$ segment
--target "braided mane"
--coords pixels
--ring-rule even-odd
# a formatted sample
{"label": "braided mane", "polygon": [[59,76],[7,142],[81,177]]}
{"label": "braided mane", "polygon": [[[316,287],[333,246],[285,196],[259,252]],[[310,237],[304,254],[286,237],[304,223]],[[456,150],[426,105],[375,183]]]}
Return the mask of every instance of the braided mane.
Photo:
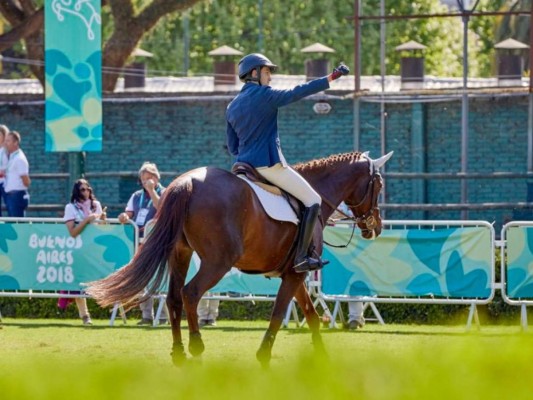
{"label": "braided mane", "polygon": [[360,152],[351,152],[347,153],[342,153],[328,156],[324,158],[312,160],[304,163],[299,163],[292,166],[297,171],[301,173],[306,171],[329,166],[342,162],[355,162],[360,160],[362,153]]}

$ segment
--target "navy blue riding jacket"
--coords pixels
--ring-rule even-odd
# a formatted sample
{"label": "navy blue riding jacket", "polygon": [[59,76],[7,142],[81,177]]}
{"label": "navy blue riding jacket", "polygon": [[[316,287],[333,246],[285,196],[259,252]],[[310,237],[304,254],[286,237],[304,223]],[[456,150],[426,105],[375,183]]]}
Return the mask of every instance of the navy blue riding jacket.
{"label": "navy blue riding jacket", "polygon": [[235,161],[246,162],[255,167],[270,167],[281,161],[280,156],[281,151],[277,123],[278,108],[292,103],[305,97],[319,92],[329,88],[329,83],[326,76],[295,87],[289,90],[276,90],[269,86],[262,86],[255,83],[246,83],[239,94],[231,101],[226,110],[227,128],[227,139],[228,151],[235,157]]}

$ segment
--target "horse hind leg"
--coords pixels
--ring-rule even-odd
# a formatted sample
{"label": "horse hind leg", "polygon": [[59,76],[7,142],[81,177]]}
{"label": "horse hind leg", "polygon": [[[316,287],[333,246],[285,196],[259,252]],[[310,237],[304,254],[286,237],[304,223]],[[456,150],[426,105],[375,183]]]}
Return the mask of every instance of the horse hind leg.
{"label": "horse hind leg", "polygon": [[187,317],[189,329],[189,351],[194,357],[199,356],[204,352],[205,348],[201,335],[199,327],[197,310],[198,304],[203,294],[220,281],[223,277],[231,268],[232,263],[228,263],[223,261],[213,260],[207,260],[203,259],[198,272],[182,290],[182,296]]}
{"label": "horse hind leg", "polygon": [[182,339],[181,328],[181,317],[183,309],[183,302],[181,292],[184,285],[192,254],[192,250],[188,249],[181,249],[179,252],[174,250],[169,259],[169,285],[166,303],[169,311],[169,318],[171,325],[173,341],[171,356],[174,364],[179,366],[183,364],[187,359]]}

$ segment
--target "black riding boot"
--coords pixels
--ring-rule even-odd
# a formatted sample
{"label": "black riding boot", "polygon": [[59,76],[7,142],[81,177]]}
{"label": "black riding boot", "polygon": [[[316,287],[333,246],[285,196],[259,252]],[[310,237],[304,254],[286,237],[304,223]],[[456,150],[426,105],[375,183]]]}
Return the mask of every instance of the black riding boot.
{"label": "black riding boot", "polygon": [[298,235],[294,268],[296,272],[307,272],[321,269],[324,265],[321,259],[309,256],[309,249],[313,236],[314,228],[316,224],[320,208],[320,204],[316,204],[310,207],[305,208],[299,230]]}

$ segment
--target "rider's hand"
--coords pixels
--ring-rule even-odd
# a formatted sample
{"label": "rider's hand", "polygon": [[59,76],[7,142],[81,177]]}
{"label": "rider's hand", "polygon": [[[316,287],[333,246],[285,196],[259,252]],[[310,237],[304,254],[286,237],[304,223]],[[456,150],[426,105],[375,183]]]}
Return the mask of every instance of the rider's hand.
{"label": "rider's hand", "polygon": [[348,75],[348,74],[350,71],[349,67],[347,66],[343,63],[342,63],[336,68],[335,68],[331,74],[331,80],[335,80],[341,77],[342,76]]}

